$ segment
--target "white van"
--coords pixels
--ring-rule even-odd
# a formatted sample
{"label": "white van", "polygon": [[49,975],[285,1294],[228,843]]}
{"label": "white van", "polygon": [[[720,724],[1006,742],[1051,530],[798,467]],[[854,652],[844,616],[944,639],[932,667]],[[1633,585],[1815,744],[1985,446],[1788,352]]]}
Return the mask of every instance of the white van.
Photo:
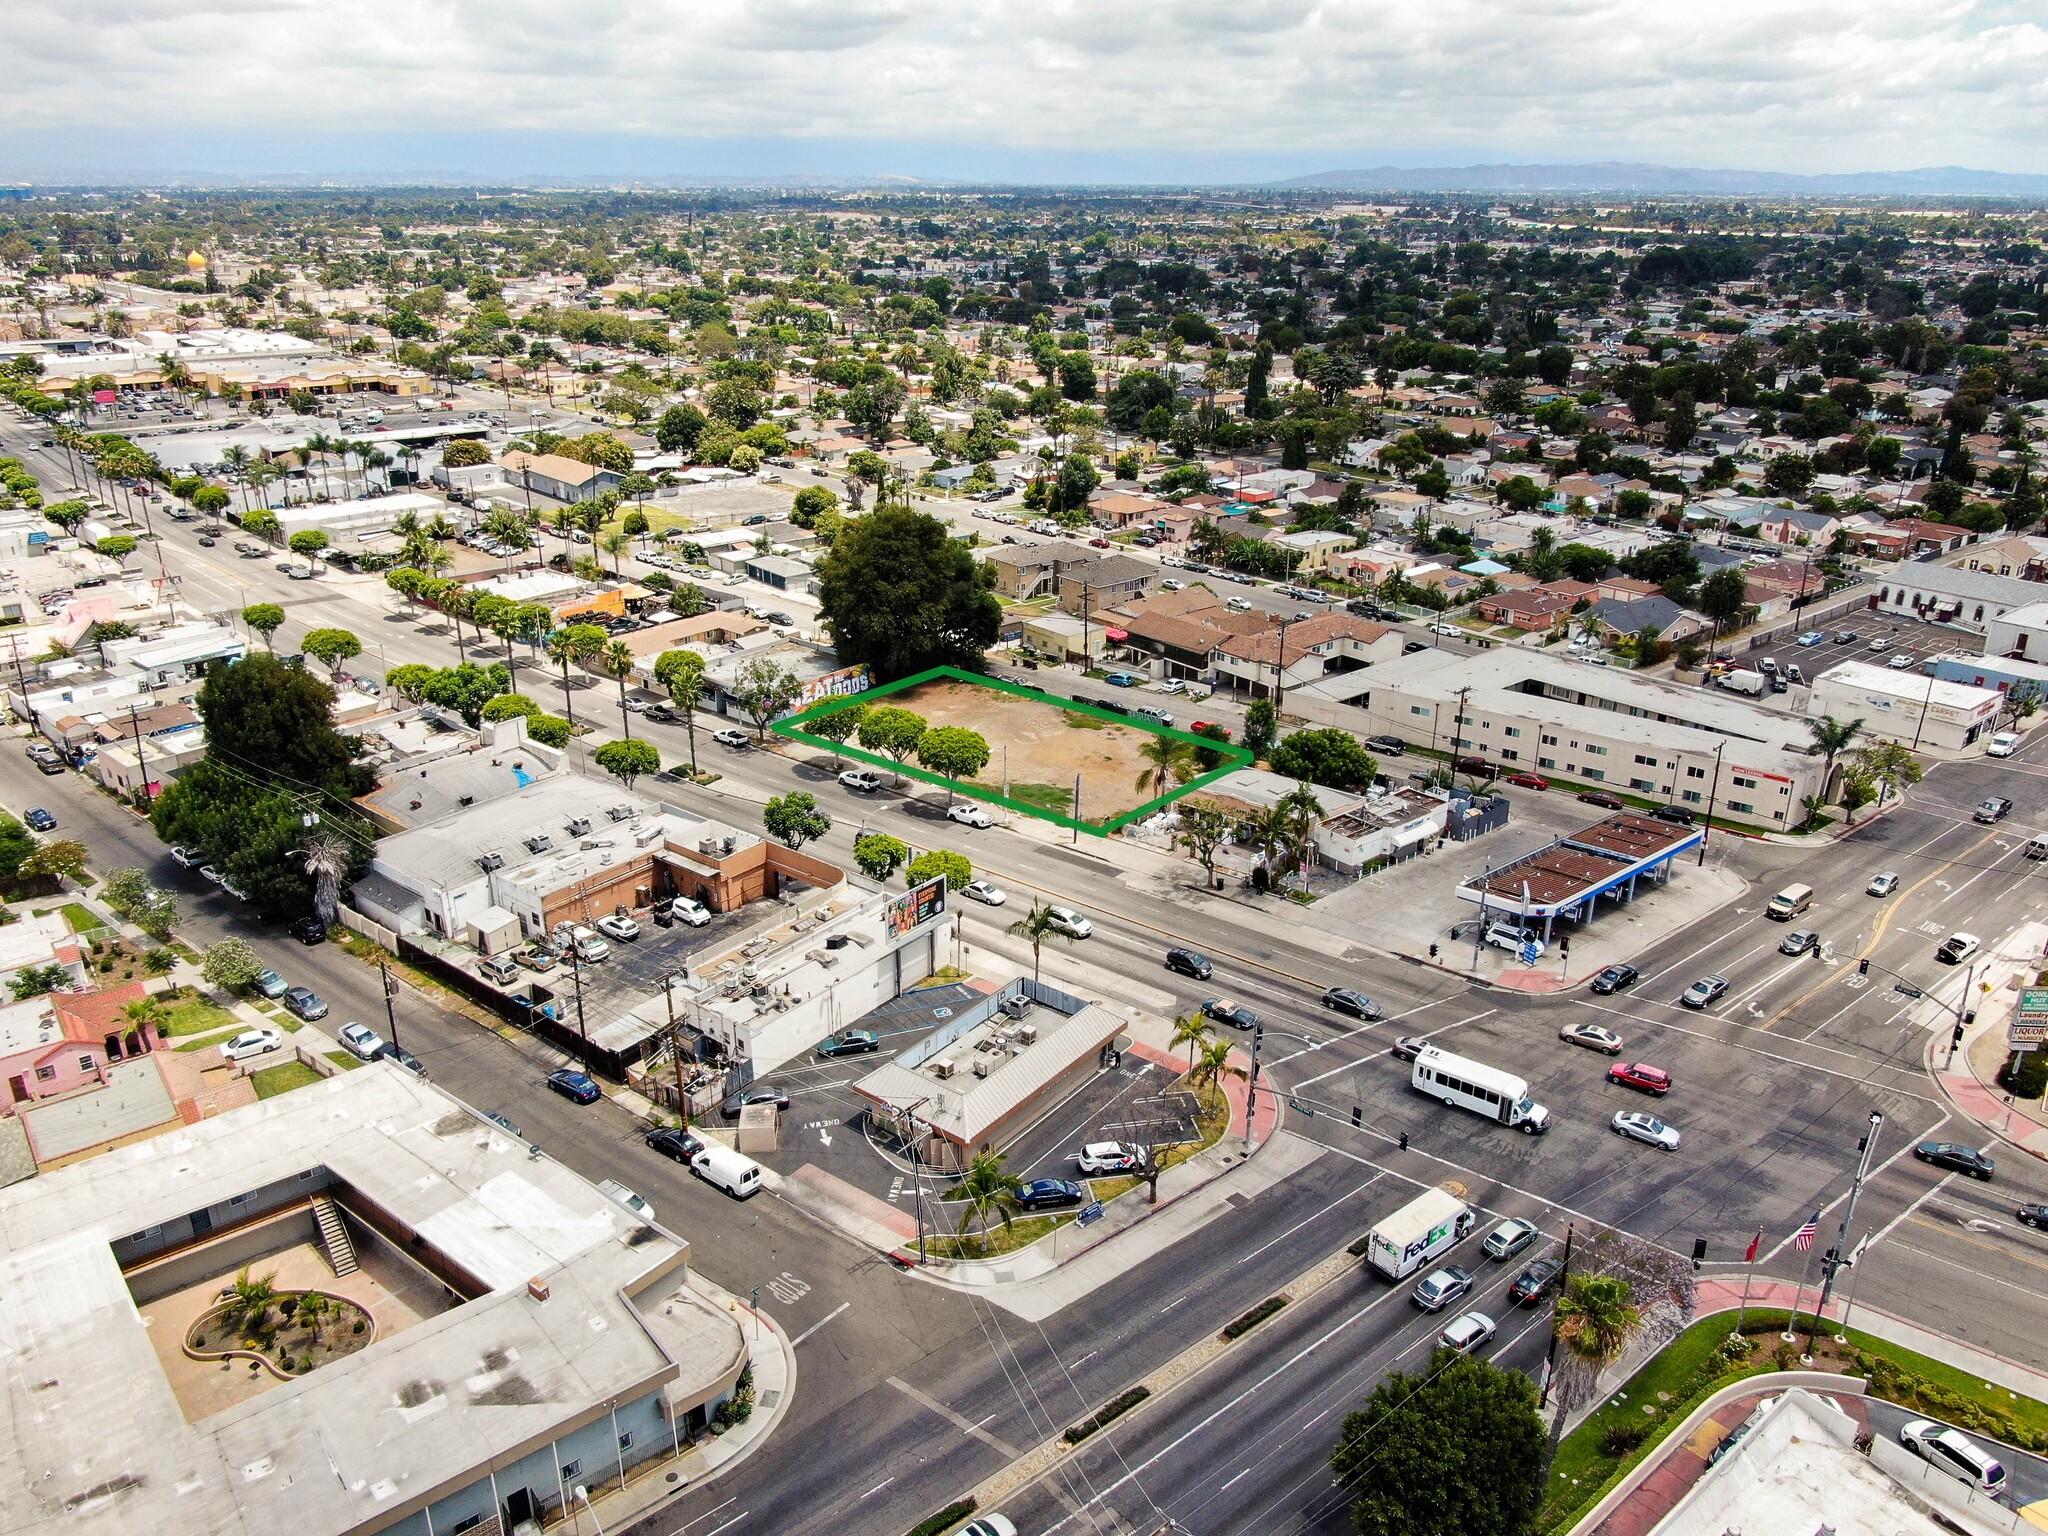
{"label": "white van", "polygon": [[1804,884],[1794,884],[1781,891],[1771,898],[1766,910],[1767,917],[1779,921],[1788,921],[1808,910],[1814,897],[1813,888]]}
{"label": "white van", "polygon": [[701,1178],[738,1199],[748,1199],[761,1187],[763,1170],[757,1163],[734,1150],[719,1143],[706,1144],[691,1160],[690,1168]]}

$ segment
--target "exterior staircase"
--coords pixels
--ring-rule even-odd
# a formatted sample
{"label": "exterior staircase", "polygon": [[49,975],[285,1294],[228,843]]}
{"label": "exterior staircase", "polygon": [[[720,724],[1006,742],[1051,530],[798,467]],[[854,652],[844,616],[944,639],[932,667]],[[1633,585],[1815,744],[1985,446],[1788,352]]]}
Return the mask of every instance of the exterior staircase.
{"label": "exterior staircase", "polygon": [[312,1200],[312,1209],[318,1228],[323,1249],[336,1277],[340,1278],[356,1272],[359,1267],[352,1243],[341,1218],[332,1201],[323,1195]]}

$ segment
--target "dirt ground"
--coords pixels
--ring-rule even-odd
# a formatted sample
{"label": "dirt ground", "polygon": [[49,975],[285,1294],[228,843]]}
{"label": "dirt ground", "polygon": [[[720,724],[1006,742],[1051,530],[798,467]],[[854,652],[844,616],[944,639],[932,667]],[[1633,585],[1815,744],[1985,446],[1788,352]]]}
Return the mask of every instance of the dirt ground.
{"label": "dirt ground", "polygon": [[1103,721],[990,687],[949,681],[928,683],[887,701],[921,715],[930,727],[959,726],[979,732],[990,744],[992,758],[977,783],[1001,792],[1007,774],[1012,798],[1070,815],[1075,774],[1081,775],[1081,818],[1098,823],[1153,799],[1153,791],[1137,784],[1147,767],[1139,749],[1154,736],[1148,730]]}

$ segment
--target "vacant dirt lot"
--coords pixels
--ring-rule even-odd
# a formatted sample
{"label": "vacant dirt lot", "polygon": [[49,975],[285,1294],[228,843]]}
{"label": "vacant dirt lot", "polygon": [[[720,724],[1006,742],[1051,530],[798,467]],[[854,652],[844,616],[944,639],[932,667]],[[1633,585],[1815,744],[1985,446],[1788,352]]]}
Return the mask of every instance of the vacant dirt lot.
{"label": "vacant dirt lot", "polygon": [[978,782],[1000,792],[1007,772],[1012,798],[1070,815],[1074,776],[1081,775],[1081,818],[1096,823],[1151,800],[1154,791],[1138,783],[1148,767],[1139,750],[1154,734],[1138,727],[1112,724],[990,687],[945,681],[924,684],[887,701],[921,715],[931,727],[960,726],[979,732],[990,744],[992,758]]}

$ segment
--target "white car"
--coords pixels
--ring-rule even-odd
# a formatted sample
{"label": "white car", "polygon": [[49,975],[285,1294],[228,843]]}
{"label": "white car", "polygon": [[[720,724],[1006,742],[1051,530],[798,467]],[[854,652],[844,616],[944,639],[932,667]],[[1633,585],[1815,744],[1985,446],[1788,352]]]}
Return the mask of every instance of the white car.
{"label": "white car", "polygon": [[2014,755],[2021,743],[2021,737],[2015,732],[2001,732],[1994,735],[1987,745],[1986,751],[1988,756],[1996,758],[2007,758]]}
{"label": "white car", "polygon": [[221,1053],[228,1062],[238,1062],[279,1048],[284,1042],[283,1031],[272,1027],[263,1027],[239,1033],[221,1045]]}
{"label": "white car", "polygon": [[222,884],[227,878],[225,872],[210,864],[206,864],[201,866],[199,871],[203,878],[216,884]]}
{"label": "white car", "polygon": [[719,744],[733,749],[744,749],[750,744],[745,732],[731,728],[723,728],[712,733],[712,739]]}
{"label": "white car", "polygon": [[352,1054],[366,1062],[375,1060],[387,1050],[387,1043],[375,1032],[362,1024],[353,1022],[344,1026],[337,1035],[338,1042]]}
{"label": "white car", "polygon": [[1681,1133],[1654,1116],[1641,1111],[1621,1111],[1616,1114],[1610,1123],[1615,1133],[1667,1151],[1677,1151],[1682,1143]]}
{"label": "white car", "polygon": [[882,781],[879,775],[865,769],[850,769],[841,772],[837,777],[841,785],[857,792],[870,793],[877,791],[882,787]]}
{"label": "white car", "polygon": [[1087,1175],[1117,1174],[1133,1171],[1139,1162],[1135,1152],[1117,1141],[1086,1144],[1076,1158],[1079,1172]]}
{"label": "white car", "polygon": [[641,931],[638,923],[629,917],[618,915],[607,915],[596,920],[596,927],[600,932],[609,937],[623,942],[638,939]]}
{"label": "white car", "polygon": [[603,939],[593,934],[587,932],[573,939],[576,959],[583,963],[595,963],[607,959],[611,953],[609,944]]}
{"label": "white car", "polygon": [[960,894],[964,897],[992,907],[1003,906],[1006,901],[1006,893],[984,880],[977,879],[971,881],[961,888]]}
{"label": "white car", "polygon": [[687,897],[677,897],[672,900],[669,910],[674,918],[694,928],[708,925],[711,920],[711,912],[699,903]]}
{"label": "white car", "polygon": [[1084,939],[1092,936],[1092,925],[1087,918],[1072,909],[1061,906],[1052,906],[1047,909],[1050,916],[1052,929],[1071,938]]}
{"label": "white car", "polygon": [[172,846],[169,851],[171,857],[181,868],[192,869],[204,862],[204,854],[200,849]]}
{"label": "white car", "polygon": [[1933,1421],[1921,1419],[1904,1424],[1899,1431],[1900,1442],[1935,1466],[1961,1479],[1992,1498],[1998,1498],[2007,1490],[2006,1472],[1998,1460],[1956,1429]]}
{"label": "white car", "polygon": [[1497,1325],[1493,1319],[1483,1312],[1470,1311],[1455,1318],[1439,1333],[1438,1346],[1451,1349],[1461,1355],[1469,1354],[1494,1337]]}
{"label": "white car", "polygon": [[1158,692],[1177,695],[1187,693],[1187,684],[1184,679],[1174,678],[1165,681],[1158,685]]}
{"label": "white car", "polygon": [[1162,591],[1179,591],[1185,589],[1185,583],[1175,578],[1162,578],[1160,585]]}
{"label": "white car", "polygon": [[985,829],[993,826],[993,819],[987,810],[977,804],[969,802],[959,802],[949,808],[946,814],[949,819],[957,823],[976,828]]}

